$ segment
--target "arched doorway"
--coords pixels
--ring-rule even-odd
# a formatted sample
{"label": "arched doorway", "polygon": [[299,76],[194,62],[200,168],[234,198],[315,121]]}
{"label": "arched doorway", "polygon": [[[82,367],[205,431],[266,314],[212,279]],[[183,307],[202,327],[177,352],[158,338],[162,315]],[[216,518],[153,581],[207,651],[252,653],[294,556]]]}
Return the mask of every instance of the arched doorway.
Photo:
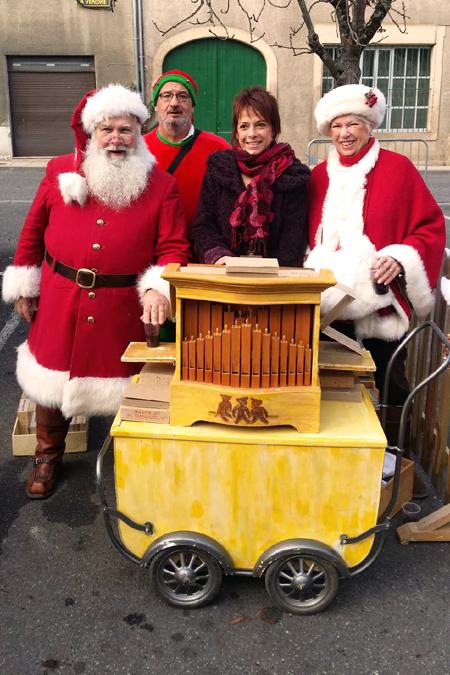
{"label": "arched doorway", "polygon": [[164,57],[163,71],[174,69],[184,70],[194,77],[199,87],[199,94],[197,106],[195,110],[195,124],[201,129],[215,132],[230,141],[231,129],[231,111],[233,98],[242,88],[255,85],[266,85],[266,65],[264,57],[260,52],[244,43],[234,40],[224,40],[212,38],[189,41],[175,48]]}

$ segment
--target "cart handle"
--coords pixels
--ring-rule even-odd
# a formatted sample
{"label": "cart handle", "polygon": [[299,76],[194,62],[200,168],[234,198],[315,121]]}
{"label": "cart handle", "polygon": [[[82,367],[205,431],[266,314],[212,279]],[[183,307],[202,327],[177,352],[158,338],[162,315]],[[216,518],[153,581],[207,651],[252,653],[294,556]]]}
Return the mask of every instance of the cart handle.
{"label": "cart handle", "polygon": [[112,445],[112,436],[108,433],[98,454],[96,466],[96,476],[97,490],[101,505],[106,529],[114,547],[129,560],[140,565],[142,564],[142,559],[136,556],[123,545],[116,535],[111,522],[111,517],[121,520],[134,529],[144,532],[147,534],[153,534],[154,530],[152,522],[147,522],[142,525],[137,523],[121,512],[108,506],[103,483],[103,463],[105,456]]}
{"label": "cart handle", "polygon": [[394,361],[405,346],[421,331],[429,327],[446,347],[448,351],[447,356],[438,367],[414,387],[407,397],[404,403],[400,419],[397,446],[387,446],[396,453],[396,462],[392,495],[387,507],[379,520],[384,519],[390,513],[397,498],[399,485],[400,475],[401,461],[404,451],[404,445],[406,422],[413,400],[417,393],[448,368],[450,364],[450,341],[434,321],[428,320],[410,331],[398,346],[391,356],[387,366],[381,406],[381,423],[384,430],[386,428],[387,414],[387,410],[389,406],[387,403],[391,373]]}

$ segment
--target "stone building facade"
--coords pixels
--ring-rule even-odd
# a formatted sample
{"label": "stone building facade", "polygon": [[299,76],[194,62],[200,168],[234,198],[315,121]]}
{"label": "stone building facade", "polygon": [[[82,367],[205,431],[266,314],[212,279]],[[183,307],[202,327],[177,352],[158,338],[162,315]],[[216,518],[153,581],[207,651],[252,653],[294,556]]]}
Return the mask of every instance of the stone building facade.
{"label": "stone building facade", "polygon": [[[41,0],[31,3],[27,0],[0,0],[0,157],[23,156],[47,156],[70,150],[72,141],[67,122],[74,104],[87,89],[113,82],[134,86],[138,78],[136,66],[136,32],[133,17],[134,0]],[[196,115],[198,125],[227,136],[229,132],[231,99],[241,87],[257,83],[265,85],[278,97],[282,119],[282,139],[291,143],[301,158],[307,158],[309,141],[317,137],[312,114],[320,94],[332,84],[318,57],[307,54],[296,56],[287,47],[290,27],[300,24],[297,2],[284,9],[268,5],[256,25],[252,40],[247,20],[236,3],[230,3],[229,13],[222,16],[226,29],[195,22],[198,17],[176,25],[197,6],[186,0],[173,3],[141,0],[145,97],[148,102],[151,83],[164,68],[175,67],[188,70],[201,85]],[[387,21],[386,30],[363,56],[363,81],[381,87],[388,96],[388,117],[380,136],[389,140],[406,139],[417,146],[425,140],[428,146],[430,164],[450,165],[450,3],[446,0],[407,0],[407,31],[403,33]],[[337,43],[336,28],[324,6],[319,4],[313,16],[320,40],[331,49]],[[84,8],[82,2],[111,5],[115,11]],[[299,46],[306,44],[303,28],[295,38]]]}

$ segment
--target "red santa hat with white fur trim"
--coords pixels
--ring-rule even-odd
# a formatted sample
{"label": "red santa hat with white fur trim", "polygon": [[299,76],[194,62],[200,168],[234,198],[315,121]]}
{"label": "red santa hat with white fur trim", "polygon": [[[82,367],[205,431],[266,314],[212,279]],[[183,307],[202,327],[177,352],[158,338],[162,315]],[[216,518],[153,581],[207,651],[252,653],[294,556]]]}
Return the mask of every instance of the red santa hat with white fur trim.
{"label": "red santa hat with white fur trim", "polygon": [[341,116],[353,114],[365,118],[371,125],[373,129],[379,128],[384,118],[386,109],[386,102],[384,94],[378,88],[358,84],[342,85],[334,89],[325,94],[318,103],[315,110],[315,117],[318,130],[320,134],[327,136],[331,135],[331,124],[334,119]]}
{"label": "red santa hat with white fur trim", "polygon": [[66,204],[75,201],[83,205],[87,196],[87,185],[81,167],[89,138],[102,121],[109,118],[132,115],[142,124],[148,119],[149,113],[139,94],[130,90],[120,84],[109,84],[101,89],[87,92],[75,108],[71,121],[71,125],[75,136],[75,171],[59,174],[58,179],[60,191]]}

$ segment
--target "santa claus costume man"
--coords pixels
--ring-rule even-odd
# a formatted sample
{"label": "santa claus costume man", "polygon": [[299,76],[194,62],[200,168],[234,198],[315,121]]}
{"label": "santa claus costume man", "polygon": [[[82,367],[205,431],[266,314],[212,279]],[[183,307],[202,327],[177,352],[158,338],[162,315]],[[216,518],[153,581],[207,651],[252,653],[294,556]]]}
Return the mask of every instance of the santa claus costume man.
{"label": "santa claus costume man", "polygon": [[21,232],[13,263],[3,274],[3,299],[15,303],[16,311],[30,322],[28,339],[18,348],[17,380],[27,396],[36,402],[36,428],[37,444],[33,470],[27,484],[27,494],[32,498],[48,497],[53,490],[65,447],[65,439],[71,417],[78,414],[95,415],[112,414],[118,409],[124,388],[137,367],[121,362],[120,358],[129,342],[144,340],[143,321],[162,324],[170,312],[168,283],[160,278],[161,269],[169,262],[187,263],[188,255],[185,219],[175,180],[158,168],[141,135],[141,126],[148,117],[148,112],[139,95],[119,85],[113,84],[86,94],[75,110],[71,123],[76,139],[76,153],[53,158],[49,163]]}

